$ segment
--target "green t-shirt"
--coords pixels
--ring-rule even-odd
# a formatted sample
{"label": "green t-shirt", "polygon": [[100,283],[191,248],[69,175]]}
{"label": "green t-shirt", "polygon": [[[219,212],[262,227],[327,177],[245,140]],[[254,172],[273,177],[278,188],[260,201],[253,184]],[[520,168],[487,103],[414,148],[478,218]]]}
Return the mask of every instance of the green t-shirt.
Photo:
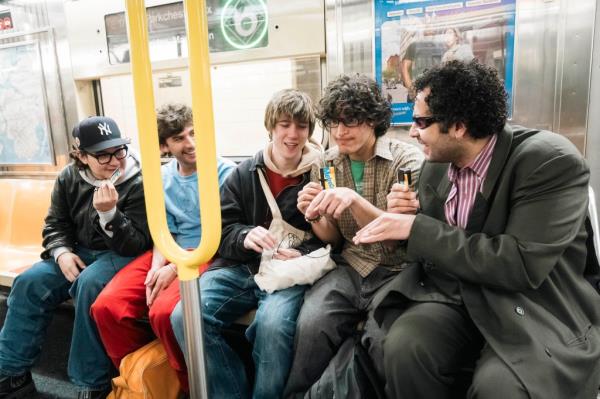
{"label": "green t-shirt", "polygon": [[351,161],[351,173],[355,184],[356,190],[362,197],[363,194],[363,182],[365,162],[359,161],[349,160]]}

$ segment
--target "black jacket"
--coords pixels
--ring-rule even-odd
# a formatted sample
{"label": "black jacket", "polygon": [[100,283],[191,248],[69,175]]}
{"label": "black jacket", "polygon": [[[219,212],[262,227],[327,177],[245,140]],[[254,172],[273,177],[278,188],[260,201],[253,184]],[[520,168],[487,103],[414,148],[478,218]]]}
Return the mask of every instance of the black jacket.
{"label": "black jacket", "polygon": [[75,165],[71,164],[62,170],[56,180],[51,197],[51,204],[42,233],[44,250],[41,255],[43,259],[49,258],[53,249],[60,247],[69,247],[75,250],[76,246],[82,246],[89,249],[98,250],[110,249],[122,256],[135,256],[148,249],[151,245],[151,240],[147,224],[141,173],[139,171],[132,177],[116,186],[119,197],[117,204],[117,209],[114,219],[107,224],[107,229],[112,230],[113,234],[112,239],[100,228],[98,212],[91,206],[95,187],[84,179]]}
{"label": "black jacket", "polygon": [[[215,268],[243,264],[248,266],[256,274],[260,261],[260,254],[254,251],[245,249],[243,243],[247,233],[256,226],[261,226],[268,229],[272,219],[271,212],[260,183],[257,168],[266,169],[263,157],[263,152],[259,151],[252,159],[245,160],[230,174],[220,189],[221,200],[222,232],[221,240],[218,252],[219,257],[212,263],[211,268]],[[306,172],[302,177],[301,184],[285,187],[276,198],[283,219],[292,226],[304,231],[310,231],[311,227],[297,208],[297,201],[298,193],[310,180],[310,172]],[[296,249],[305,254],[324,245],[318,238],[312,238]]]}

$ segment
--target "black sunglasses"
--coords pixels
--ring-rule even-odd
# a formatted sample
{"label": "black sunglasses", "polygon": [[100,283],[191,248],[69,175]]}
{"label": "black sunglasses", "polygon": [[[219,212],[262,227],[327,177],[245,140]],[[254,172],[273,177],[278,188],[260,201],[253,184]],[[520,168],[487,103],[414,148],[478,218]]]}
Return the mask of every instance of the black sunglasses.
{"label": "black sunglasses", "polygon": [[88,154],[93,157],[97,160],[99,164],[109,164],[113,156],[118,160],[122,160],[127,156],[128,152],[128,148],[125,144],[125,146],[119,148],[111,153],[105,152],[94,154],[89,152]]}
{"label": "black sunglasses", "polygon": [[422,117],[413,116],[412,119],[415,126],[419,129],[425,129],[434,123],[438,122],[441,120],[437,117],[433,116],[420,116]]}

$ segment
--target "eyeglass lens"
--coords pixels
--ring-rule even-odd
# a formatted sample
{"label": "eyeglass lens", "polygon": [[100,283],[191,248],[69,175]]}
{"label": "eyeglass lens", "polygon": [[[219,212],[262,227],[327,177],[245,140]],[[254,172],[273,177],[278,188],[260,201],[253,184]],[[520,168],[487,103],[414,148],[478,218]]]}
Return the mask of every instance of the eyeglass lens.
{"label": "eyeglass lens", "polygon": [[111,153],[106,152],[98,154],[94,154],[94,156],[98,161],[101,164],[109,164],[113,156],[118,160],[120,160],[124,159],[127,155],[128,150],[127,146],[125,146],[118,149]]}

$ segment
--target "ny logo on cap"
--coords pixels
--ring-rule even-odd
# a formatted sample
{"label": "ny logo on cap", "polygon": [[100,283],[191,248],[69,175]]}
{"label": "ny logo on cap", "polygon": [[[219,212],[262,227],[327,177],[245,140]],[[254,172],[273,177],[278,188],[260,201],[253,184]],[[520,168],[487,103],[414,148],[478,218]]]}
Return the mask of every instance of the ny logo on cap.
{"label": "ny logo on cap", "polygon": [[112,135],[112,131],[111,131],[110,127],[107,122],[103,122],[98,124],[98,127],[100,131],[100,135]]}

